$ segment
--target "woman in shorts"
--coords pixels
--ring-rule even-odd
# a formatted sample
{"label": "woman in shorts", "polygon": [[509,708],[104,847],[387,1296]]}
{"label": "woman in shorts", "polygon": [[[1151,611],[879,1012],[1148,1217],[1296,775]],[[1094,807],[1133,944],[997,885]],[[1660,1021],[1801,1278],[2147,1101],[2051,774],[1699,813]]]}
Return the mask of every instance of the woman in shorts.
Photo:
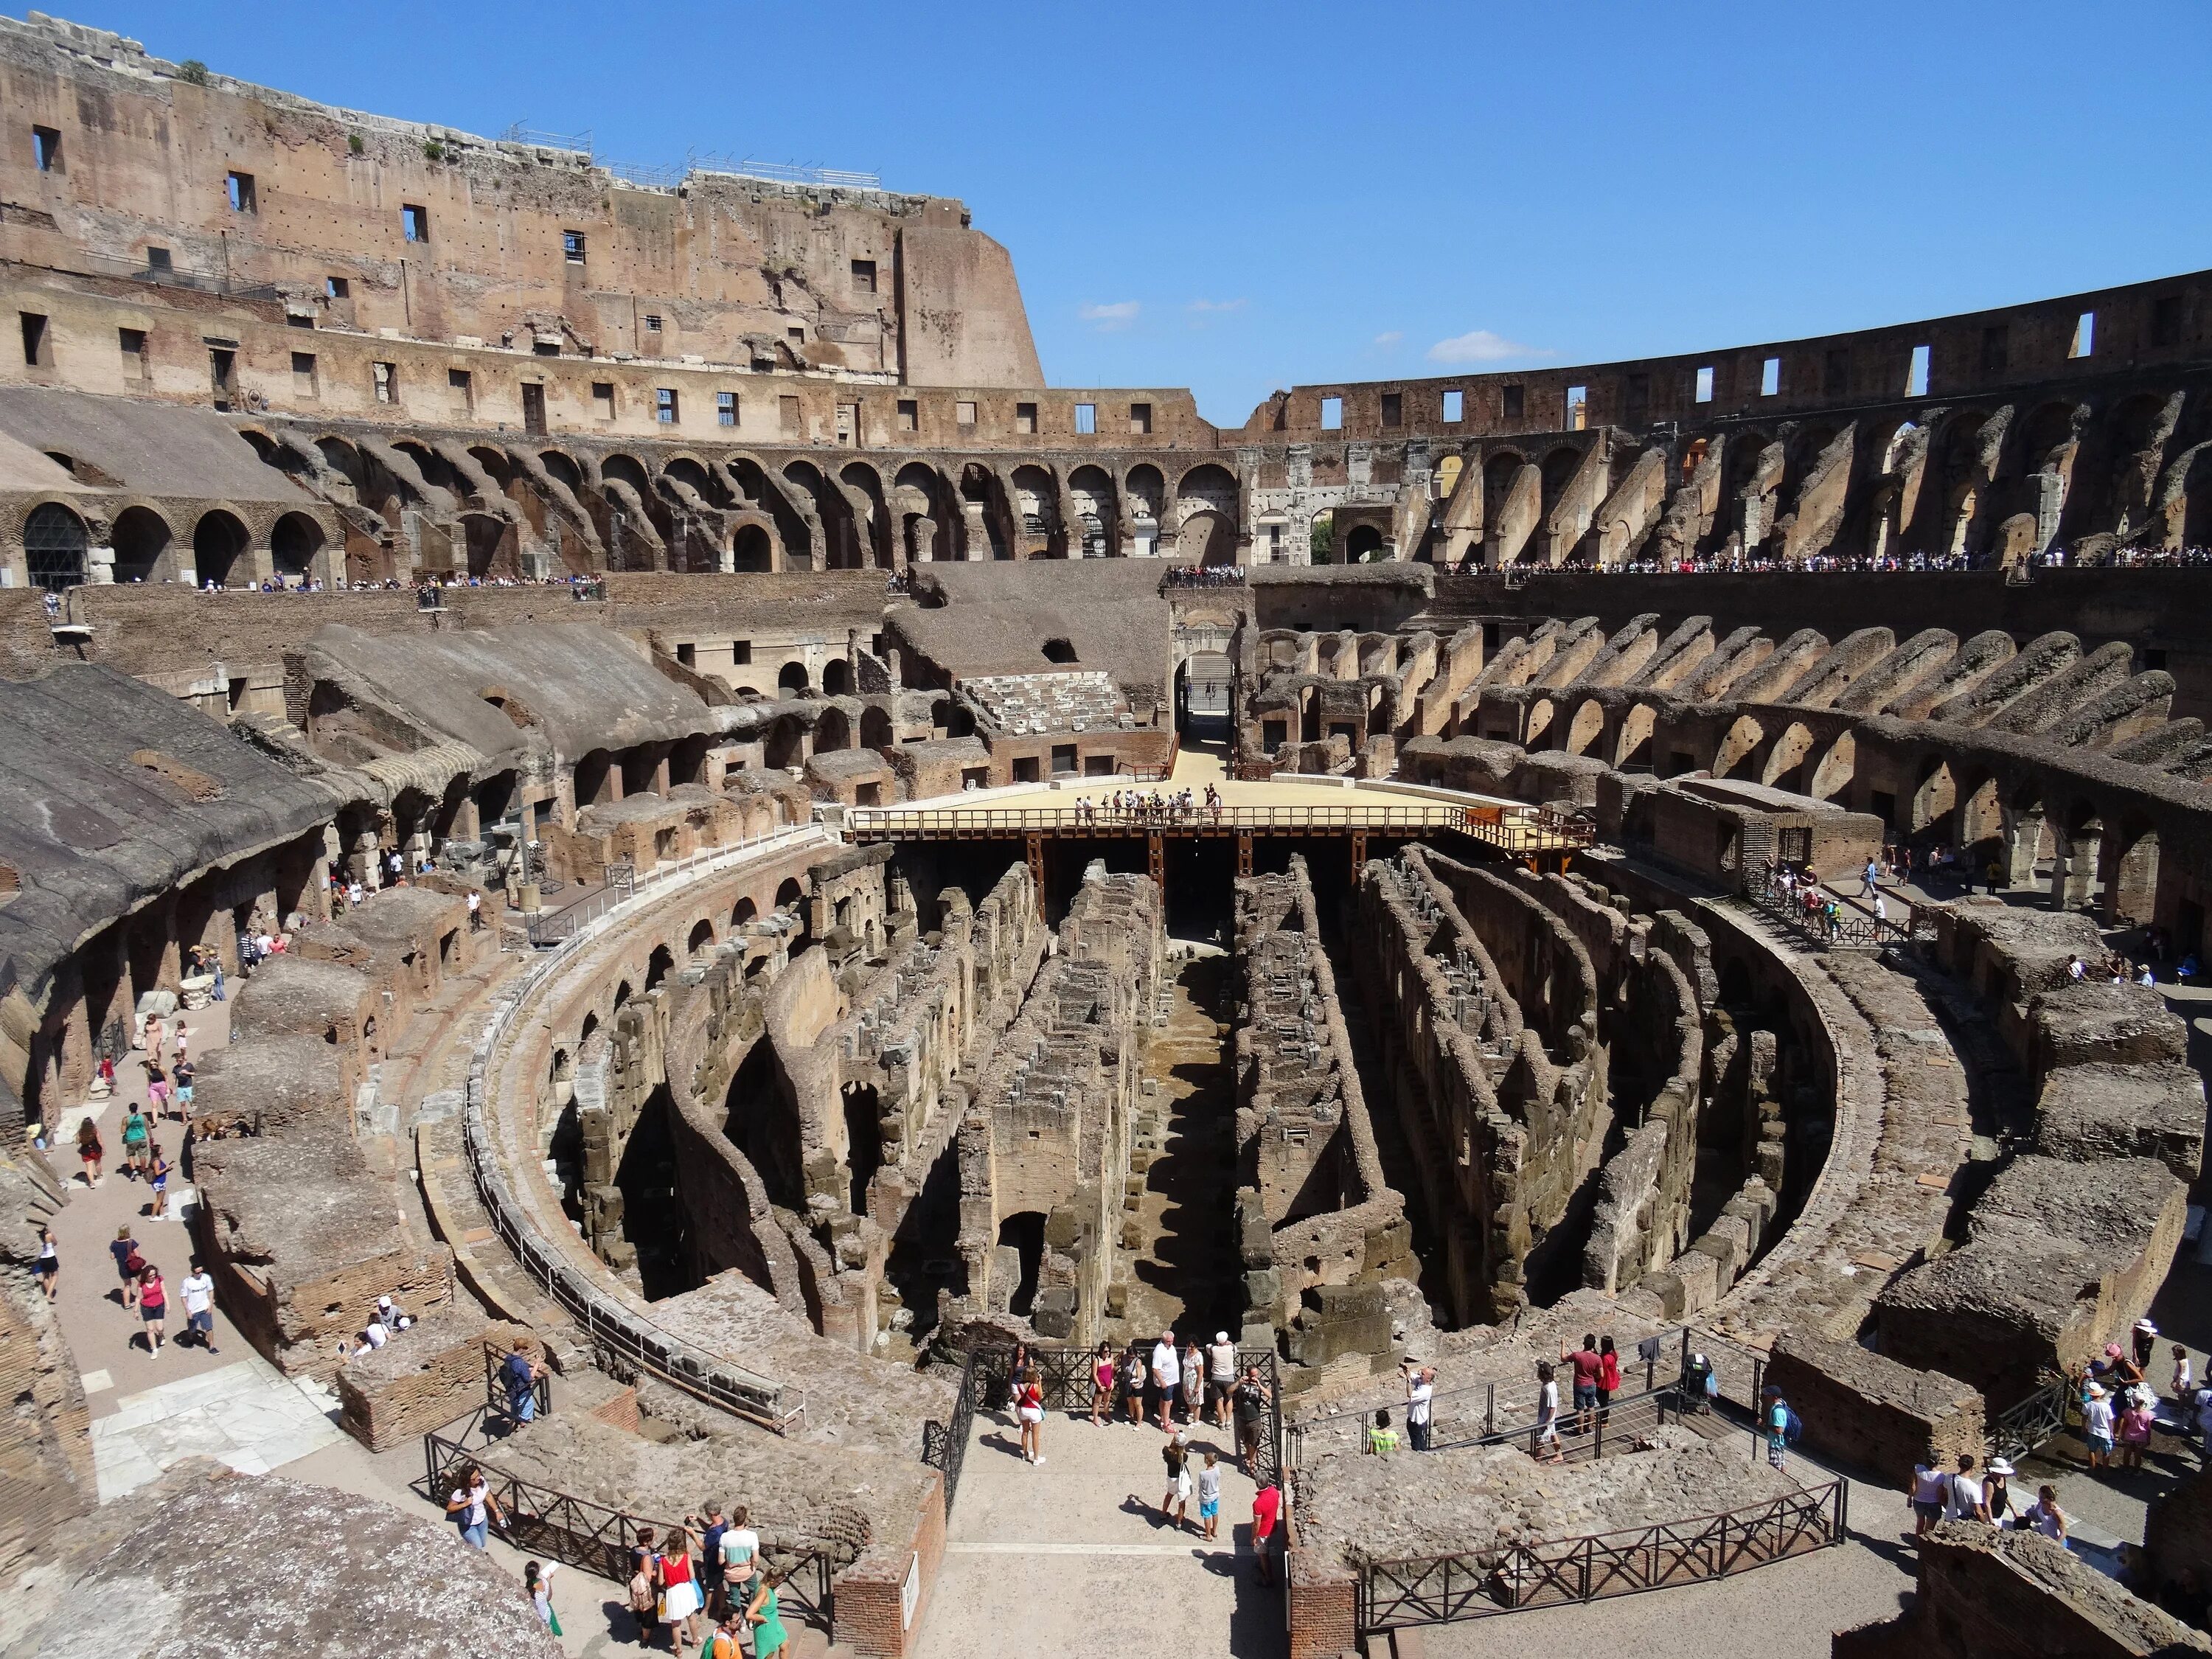
{"label": "woman in shorts", "polygon": [[1144,1395],[1149,1375],[1146,1362],[1138,1346],[1133,1341],[1122,1362],[1123,1392],[1127,1418],[1133,1425],[1142,1426],[1144,1420]]}
{"label": "woman in shorts", "polygon": [[97,1187],[101,1178],[105,1150],[96,1121],[88,1115],[81,1121],[77,1134],[77,1150],[83,1166],[84,1176],[88,1189]]}
{"label": "woman in shorts", "polygon": [[1021,1372],[1016,1384],[1016,1413],[1023,1456],[1034,1466],[1042,1466],[1041,1427],[1044,1413],[1040,1373],[1032,1366]]}
{"label": "woman in shorts", "polygon": [[1093,1358],[1094,1397],[1091,1419],[1094,1425],[1102,1425],[1110,1418],[1114,1405],[1120,1368],[1109,1344],[1100,1342]]}
{"label": "woman in shorts", "polygon": [[148,1339],[149,1357],[157,1356],[163,1344],[166,1311],[166,1290],[157,1267],[149,1265],[140,1276],[138,1283],[138,1302]]}
{"label": "woman in shorts", "polygon": [[167,1191],[172,1168],[158,1142],[149,1140],[149,1152],[147,1168],[147,1178],[152,1195],[151,1218],[166,1218]]}
{"label": "woman in shorts", "polygon": [[53,1234],[48,1227],[41,1226],[40,1230],[40,1249],[35,1262],[34,1271],[49,1303],[56,1299],[58,1272],[58,1248]]}

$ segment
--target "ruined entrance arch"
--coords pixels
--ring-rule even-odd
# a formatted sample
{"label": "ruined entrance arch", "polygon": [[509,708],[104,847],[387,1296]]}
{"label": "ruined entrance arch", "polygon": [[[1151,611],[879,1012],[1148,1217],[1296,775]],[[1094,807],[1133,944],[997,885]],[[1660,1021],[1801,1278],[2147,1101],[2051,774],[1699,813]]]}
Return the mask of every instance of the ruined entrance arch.
{"label": "ruined entrance arch", "polygon": [[1807,793],[1820,799],[1832,799],[1848,787],[1856,774],[1856,739],[1852,733],[1846,732],[1837,738],[1815,768]]}
{"label": "ruined entrance arch", "polygon": [[1622,723],[1615,749],[1613,763],[1617,769],[1634,769],[1653,765],[1651,741],[1656,726],[1656,713],[1650,704],[1638,703],[1630,708]]}
{"label": "ruined entrance arch", "polygon": [[119,583],[148,582],[165,573],[162,562],[173,542],[173,528],[159,513],[146,506],[131,506],[117,515],[112,533],[115,553],[114,580]]}
{"label": "ruined entrance arch", "polygon": [[1765,738],[1765,731],[1759,720],[1747,714],[1738,718],[1730,726],[1716,753],[1711,768],[1711,775],[1717,779],[1733,776],[1753,756]]}
{"label": "ruined entrance arch", "polygon": [[235,516],[222,509],[213,509],[203,514],[195,526],[193,538],[197,580],[203,586],[211,583],[219,587],[230,585],[237,561],[248,546],[249,538],[245,525]]}
{"label": "ruined entrance arch", "polygon": [[1813,749],[1814,738],[1810,729],[1801,722],[1794,722],[1786,727],[1770,751],[1759,779],[1762,784],[1795,793],[1804,793],[1803,763]]}
{"label": "ruined entrance arch", "polygon": [[1564,746],[1570,754],[1580,755],[1587,753],[1602,735],[1605,723],[1605,711],[1602,706],[1593,699],[1581,704],[1576,710],[1567,732]]}

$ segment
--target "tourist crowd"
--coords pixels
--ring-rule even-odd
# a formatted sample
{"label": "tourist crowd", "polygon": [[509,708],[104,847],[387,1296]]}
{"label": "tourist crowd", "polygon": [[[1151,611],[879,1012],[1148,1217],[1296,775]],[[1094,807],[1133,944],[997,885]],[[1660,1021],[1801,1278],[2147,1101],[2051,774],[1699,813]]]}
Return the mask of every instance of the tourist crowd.
{"label": "tourist crowd", "polygon": [[1168,793],[1117,788],[1096,802],[1086,797],[1078,798],[1073,809],[1078,825],[1089,827],[1103,821],[1140,825],[1189,823],[1197,822],[1201,811],[1213,823],[1218,824],[1225,804],[1216,787],[1208,782],[1200,796],[1188,787]]}
{"label": "tourist crowd", "polygon": [[[1992,570],[2004,568],[2004,561],[1994,555],[1913,553],[1859,555],[1818,554],[1797,560],[1733,553],[1673,560],[1635,559],[1613,563],[1569,567],[1578,572],[1636,574],[1725,574],[1787,572],[1807,574],[1881,574]],[[2118,546],[2083,555],[2060,546],[2027,556],[2022,563],[2029,572],[2071,567],[2113,568],[2191,568],[2212,566],[2212,548],[2191,546],[2176,550]]]}
{"label": "tourist crowd", "polygon": [[1244,586],[1248,574],[1243,567],[1232,565],[1215,566],[1194,566],[1170,567],[1166,573],[1165,580],[1170,586],[1197,587],[1222,587]]}

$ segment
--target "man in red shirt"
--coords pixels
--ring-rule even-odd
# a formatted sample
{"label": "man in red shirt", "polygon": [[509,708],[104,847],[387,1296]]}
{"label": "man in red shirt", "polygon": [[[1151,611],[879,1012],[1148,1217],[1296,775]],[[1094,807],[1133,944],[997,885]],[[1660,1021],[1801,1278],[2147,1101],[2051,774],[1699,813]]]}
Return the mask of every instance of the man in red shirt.
{"label": "man in red shirt", "polygon": [[1260,1579],[1264,1583],[1272,1583],[1271,1550],[1273,1535],[1281,1511],[1282,1496],[1279,1485],[1271,1482],[1258,1489],[1254,1497],[1252,1533],[1254,1551],[1257,1559]]}
{"label": "man in red shirt", "polygon": [[1602,1363],[1595,1334],[1585,1334],[1581,1350],[1571,1352],[1562,1346],[1561,1358],[1570,1364],[1572,1372],[1573,1404],[1577,1413],[1578,1432],[1589,1432],[1595,1425]]}

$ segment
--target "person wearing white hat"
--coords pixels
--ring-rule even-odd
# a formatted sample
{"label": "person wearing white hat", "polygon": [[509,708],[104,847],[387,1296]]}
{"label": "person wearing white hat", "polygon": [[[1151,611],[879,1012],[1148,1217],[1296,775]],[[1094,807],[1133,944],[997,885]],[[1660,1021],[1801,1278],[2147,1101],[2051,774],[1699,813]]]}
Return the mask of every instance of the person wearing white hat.
{"label": "person wearing white hat", "polygon": [[2134,1326],[2132,1346],[2136,1364],[2138,1369],[2147,1370],[2154,1352],[2158,1329],[2151,1320],[2146,1317],[2137,1321]]}
{"label": "person wearing white hat", "polygon": [[2082,1437],[2087,1456],[2087,1466],[2092,1471],[2108,1467],[2113,1447],[2114,1413],[2102,1385],[2094,1382],[2087,1385],[2082,1409]]}
{"label": "person wearing white hat", "polygon": [[1225,1331],[1217,1331],[1206,1351],[1207,1402],[1215,1427],[1229,1430],[1231,1401],[1237,1378],[1237,1349]]}
{"label": "person wearing white hat", "polygon": [[2000,1457],[1990,1461],[1987,1467],[1984,1491],[1984,1505],[1987,1520],[1994,1526],[2002,1528],[2014,1524],[2008,1481],[2015,1472],[2008,1461]]}

